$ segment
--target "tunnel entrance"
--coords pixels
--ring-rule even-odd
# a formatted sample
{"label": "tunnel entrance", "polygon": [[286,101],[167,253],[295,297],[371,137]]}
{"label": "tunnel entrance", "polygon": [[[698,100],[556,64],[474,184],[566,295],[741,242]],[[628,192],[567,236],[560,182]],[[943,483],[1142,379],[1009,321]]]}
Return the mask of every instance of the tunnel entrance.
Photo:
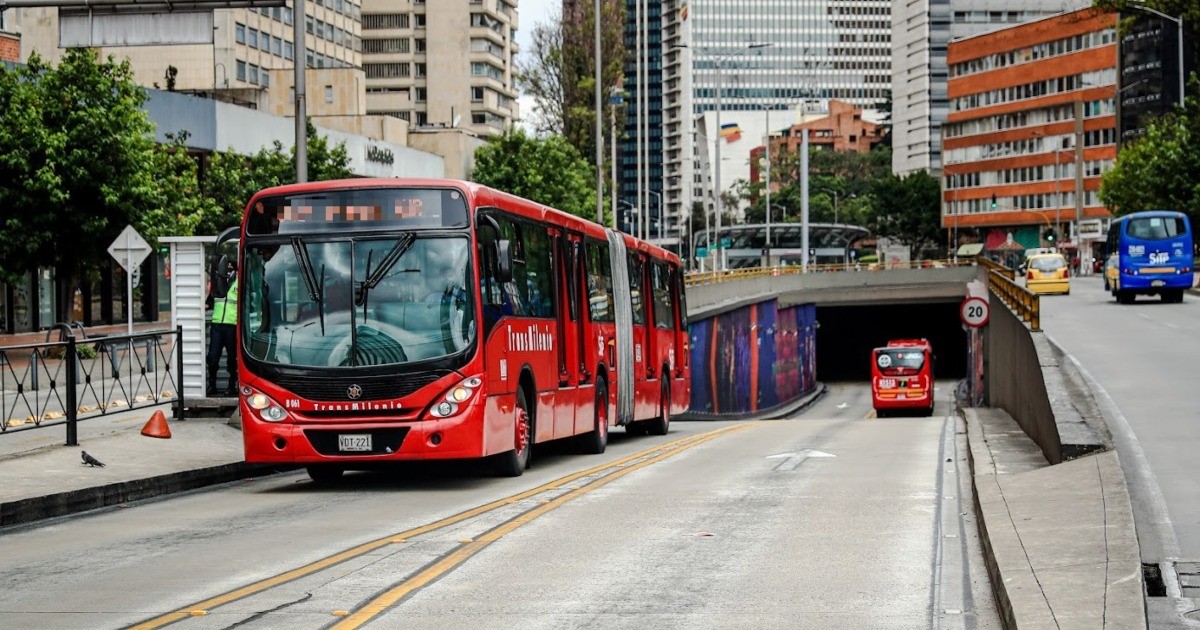
{"label": "tunnel entrance", "polygon": [[965,377],[967,368],[967,337],[959,318],[960,300],[922,303],[881,304],[817,307],[817,378],[824,382],[847,381],[866,381],[870,379],[870,356],[873,348],[885,345],[889,340],[904,338],[926,338],[931,343],[935,357],[935,378],[941,380],[957,380]]}

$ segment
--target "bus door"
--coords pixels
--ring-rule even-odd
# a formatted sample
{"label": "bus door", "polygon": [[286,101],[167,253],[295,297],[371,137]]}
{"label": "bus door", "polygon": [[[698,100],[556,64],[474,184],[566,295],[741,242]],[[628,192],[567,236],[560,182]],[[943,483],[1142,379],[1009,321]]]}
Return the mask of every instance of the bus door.
{"label": "bus door", "polygon": [[687,313],[686,290],[682,270],[677,266],[673,266],[671,274],[676,306],[676,323],[673,327],[674,335],[668,350],[667,360],[675,379],[672,391],[672,407],[685,410],[690,400],[690,361],[689,328]]}
{"label": "bus door", "polygon": [[628,257],[629,278],[632,318],[632,337],[634,352],[634,419],[642,419],[653,415],[650,409],[652,401],[657,399],[657,392],[646,384],[647,378],[653,378],[655,371],[652,366],[655,359],[653,341],[654,335],[647,332],[653,330],[653,322],[649,320],[647,313],[648,294],[646,290],[645,276],[647,264],[644,256],[636,252],[629,252]]}
{"label": "bus door", "polygon": [[561,230],[552,230],[552,250],[555,279],[556,301],[558,305],[556,320],[556,332],[558,387],[554,417],[554,438],[573,436],[576,412],[583,398],[579,388],[583,381],[581,349],[583,330],[580,297],[581,257],[578,235],[565,235]]}

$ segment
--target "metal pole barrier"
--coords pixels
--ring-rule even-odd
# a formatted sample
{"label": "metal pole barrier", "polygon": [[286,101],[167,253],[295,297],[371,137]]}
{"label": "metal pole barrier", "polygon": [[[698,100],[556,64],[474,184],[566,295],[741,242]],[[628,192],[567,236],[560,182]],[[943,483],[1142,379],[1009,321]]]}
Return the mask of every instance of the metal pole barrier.
{"label": "metal pole barrier", "polygon": [[78,378],[77,373],[78,357],[75,335],[68,335],[67,343],[66,362],[66,378],[67,382],[65,411],[66,417],[66,446],[78,446],[77,426],[78,416],[76,387]]}
{"label": "metal pole barrier", "polygon": [[175,345],[176,355],[176,367],[175,382],[177,398],[174,413],[175,418],[181,420],[185,419],[183,376],[184,365],[183,354],[183,348],[182,325],[176,326],[176,341]]}

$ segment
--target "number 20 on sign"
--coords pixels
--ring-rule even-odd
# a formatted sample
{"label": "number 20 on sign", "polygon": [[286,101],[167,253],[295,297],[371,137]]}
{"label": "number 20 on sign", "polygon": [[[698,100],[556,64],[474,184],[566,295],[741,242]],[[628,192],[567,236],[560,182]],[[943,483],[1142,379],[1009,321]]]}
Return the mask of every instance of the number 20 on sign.
{"label": "number 20 on sign", "polygon": [[975,328],[981,327],[987,324],[989,319],[989,305],[987,301],[979,297],[969,297],[963,301],[960,307],[960,317],[964,325]]}

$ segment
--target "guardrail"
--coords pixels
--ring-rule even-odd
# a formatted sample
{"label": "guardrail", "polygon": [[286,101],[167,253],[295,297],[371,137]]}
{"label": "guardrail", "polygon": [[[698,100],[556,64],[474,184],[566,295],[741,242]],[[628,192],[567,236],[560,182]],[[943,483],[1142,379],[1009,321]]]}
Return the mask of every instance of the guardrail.
{"label": "guardrail", "polygon": [[66,425],[66,446],[78,445],[77,422],[82,419],[174,401],[176,418],[183,418],[184,403],[180,377],[182,373],[182,327],[176,329],[85,339],[67,333],[65,341],[0,347],[0,435],[49,426]]}
{"label": "guardrail", "polygon": [[994,294],[1024,322],[1029,324],[1032,331],[1040,331],[1040,296],[1032,292],[998,270],[989,271],[989,289]]}
{"label": "guardrail", "polygon": [[[809,265],[808,273],[843,273],[866,272],[900,269],[917,269],[974,266],[977,260],[973,258],[965,259],[957,260],[936,260],[914,261],[902,263],[867,263]],[[804,273],[801,266],[794,265],[770,267],[752,267],[720,271],[688,273],[685,277],[685,286],[690,286],[740,280],[756,277],[771,276],[796,275]]]}
{"label": "guardrail", "polygon": [[994,271],[1002,274],[1011,280],[1016,280],[1016,274],[1015,270],[985,257],[981,256],[978,259],[980,263],[990,271],[988,272]]}

